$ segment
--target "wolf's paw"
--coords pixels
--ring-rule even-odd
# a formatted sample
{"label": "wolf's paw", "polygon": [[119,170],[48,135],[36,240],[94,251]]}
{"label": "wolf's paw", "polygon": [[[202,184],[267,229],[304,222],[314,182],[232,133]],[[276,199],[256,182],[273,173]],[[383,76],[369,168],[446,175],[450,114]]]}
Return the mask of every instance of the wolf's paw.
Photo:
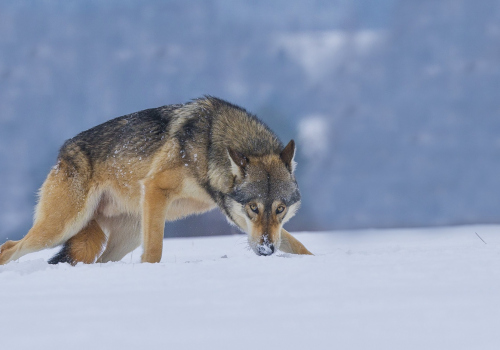
{"label": "wolf's paw", "polygon": [[6,264],[6,263],[10,261],[10,259],[13,254],[15,250],[13,249],[16,245],[18,241],[7,241],[1,246],[0,247],[0,265]]}

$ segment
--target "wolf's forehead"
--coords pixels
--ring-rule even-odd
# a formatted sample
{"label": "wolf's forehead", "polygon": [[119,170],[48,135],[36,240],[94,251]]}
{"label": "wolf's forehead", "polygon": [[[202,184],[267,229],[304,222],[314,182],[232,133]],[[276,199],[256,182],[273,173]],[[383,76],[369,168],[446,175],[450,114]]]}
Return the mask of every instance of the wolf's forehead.
{"label": "wolf's forehead", "polygon": [[258,200],[267,203],[271,203],[275,201],[284,201],[288,206],[300,200],[300,196],[296,182],[292,179],[288,180],[276,179],[271,176],[267,176],[267,177],[246,183],[240,190],[244,193],[244,197],[248,200]]}

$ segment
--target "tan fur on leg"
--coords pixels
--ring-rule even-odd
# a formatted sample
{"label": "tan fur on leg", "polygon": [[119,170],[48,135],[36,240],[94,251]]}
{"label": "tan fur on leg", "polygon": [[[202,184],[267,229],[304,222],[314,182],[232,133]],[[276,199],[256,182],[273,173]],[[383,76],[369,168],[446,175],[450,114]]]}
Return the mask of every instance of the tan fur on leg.
{"label": "tan fur on leg", "polygon": [[162,256],[163,238],[166,215],[168,206],[175,200],[176,188],[178,192],[181,182],[182,184],[179,171],[165,171],[155,176],[147,179],[143,181],[143,189],[142,206],[143,210],[142,221],[143,249],[143,254],[141,258],[141,262],[145,262],[156,263],[160,262]]}
{"label": "tan fur on leg", "polygon": [[84,184],[76,179],[68,179],[66,172],[68,168],[64,162],[60,162],[58,169],[53,169],[49,174],[40,191],[40,200],[36,210],[34,225],[29,231],[24,238],[18,241],[9,241],[0,247],[0,264],[4,264],[10,261],[18,259],[26,254],[53,247],[59,245],[77,233],[88,221],[90,216],[94,209],[95,205],[89,198],[88,193]]}
{"label": "tan fur on leg", "polygon": [[92,220],[89,224],[76,235],[67,241],[63,249],[67,249],[67,252],[70,264],[75,265],[79,262],[82,262],[86,264],[90,264],[94,262],[99,255],[106,240],[106,236],[95,220]]}
{"label": "tan fur on leg", "polygon": [[295,238],[288,232],[284,228],[281,231],[281,243],[279,249],[284,252],[293,254],[310,255],[315,255],[308,251],[302,243]]}

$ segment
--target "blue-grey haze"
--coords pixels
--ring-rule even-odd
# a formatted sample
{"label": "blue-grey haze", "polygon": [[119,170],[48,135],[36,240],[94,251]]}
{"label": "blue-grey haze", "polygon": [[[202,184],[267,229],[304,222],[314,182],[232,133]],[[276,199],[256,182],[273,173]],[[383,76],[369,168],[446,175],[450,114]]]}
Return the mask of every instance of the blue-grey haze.
{"label": "blue-grey haze", "polygon": [[[64,140],[107,119],[151,107],[184,102],[207,93],[243,106],[269,124],[286,143],[291,138],[297,139],[297,175],[303,197],[303,207],[287,227],[293,230],[434,225],[500,223],[500,1],[430,0],[398,1],[394,0],[242,1],[205,0],[201,1],[118,1],[38,1],[5,0],[0,5],[0,238],[19,238],[30,228],[36,195]],[[213,213],[167,226],[166,236],[233,233],[219,214]]]}

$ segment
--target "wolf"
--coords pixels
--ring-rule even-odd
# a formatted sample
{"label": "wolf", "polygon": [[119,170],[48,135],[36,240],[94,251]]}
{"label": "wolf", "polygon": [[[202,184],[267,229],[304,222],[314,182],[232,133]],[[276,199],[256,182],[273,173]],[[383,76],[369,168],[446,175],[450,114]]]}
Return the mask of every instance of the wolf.
{"label": "wolf", "polygon": [[118,261],[143,243],[142,262],[157,263],[161,261],[165,222],[204,212],[218,207],[230,222],[248,234],[249,247],[258,255],[269,256],[278,250],[294,254],[312,254],[282,226],[299,210],[301,196],[294,174],[295,143],[292,139],[285,147],[277,137],[262,121],[242,108],[213,96],[205,96],[183,104],[169,105],[145,110],[116,118],[81,133],[65,142],[59,152],[56,165],[51,169],[39,192],[39,200],[35,209],[34,224],[24,238],[18,241],[8,241],[0,247],[0,264],[5,264],[29,253],[62,245],[61,250],[49,260],[49,264],[66,263],[70,264]]}

